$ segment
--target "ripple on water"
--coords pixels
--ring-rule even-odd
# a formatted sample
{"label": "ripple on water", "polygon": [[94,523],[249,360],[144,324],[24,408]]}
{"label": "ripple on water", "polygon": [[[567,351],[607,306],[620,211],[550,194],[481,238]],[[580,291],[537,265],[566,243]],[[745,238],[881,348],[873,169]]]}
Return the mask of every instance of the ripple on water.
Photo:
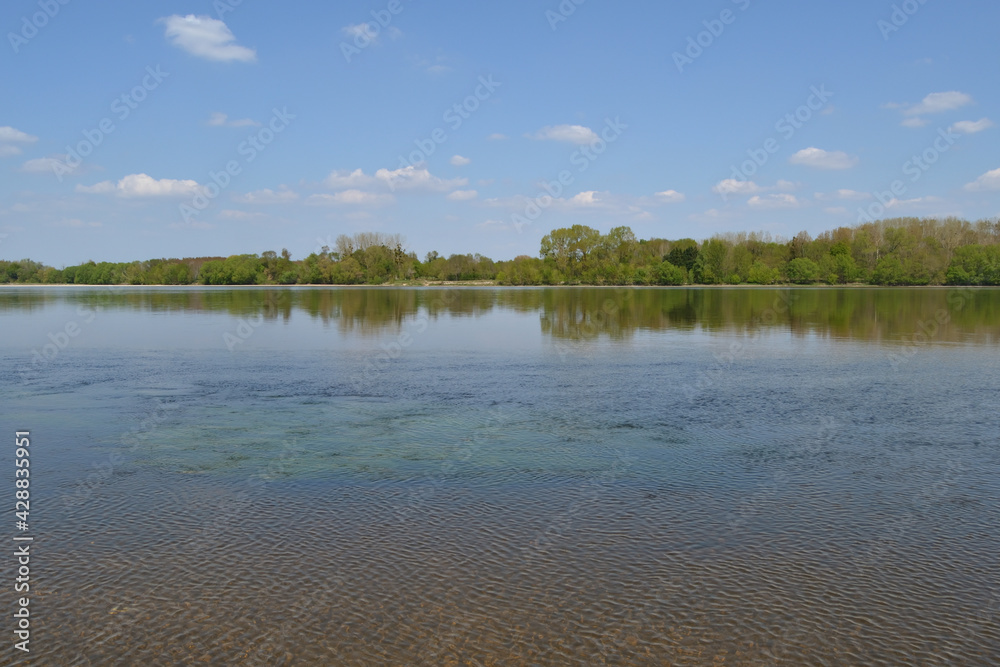
{"label": "ripple on water", "polygon": [[[45,519],[37,554],[38,644],[51,664],[279,664],[980,665],[1000,663],[1000,537],[996,529],[1000,482],[1000,412],[985,410],[982,395],[1000,391],[997,378],[979,370],[975,356],[956,356],[944,367],[914,358],[908,368],[926,382],[889,377],[874,351],[796,359],[759,349],[748,367],[735,364],[696,397],[681,389],[712,360],[707,357],[662,363],[661,355],[695,354],[649,345],[645,374],[627,363],[536,361],[485,365],[475,378],[445,354],[415,355],[364,396],[350,396],[332,361],[309,356],[152,357],[119,366],[97,359],[80,366],[96,379],[83,384],[70,368],[12,404],[19,414],[37,416],[52,452],[40,462],[39,519]],[[70,504],[57,501],[113,453],[122,459]],[[846,367],[852,375],[851,391],[835,379]],[[142,434],[135,446],[121,436]]]}
{"label": "ripple on water", "polygon": [[[39,593],[48,621],[37,640],[83,664],[172,663],[284,664],[334,661],[340,664],[675,664],[984,664],[997,657],[1000,623],[976,611],[991,604],[981,584],[995,570],[980,561],[985,548],[998,546],[992,530],[965,536],[964,549],[949,530],[879,543],[870,563],[857,560],[868,531],[858,526],[845,536],[803,525],[796,513],[812,515],[820,525],[853,509],[824,507],[823,496],[790,492],[728,532],[713,521],[738,495],[666,493],[650,500],[638,480],[592,487],[566,480],[507,488],[471,488],[452,479],[415,493],[411,483],[303,486],[285,491],[278,482],[260,488],[166,474],[116,485],[101,497],[102,513],[119,517],[113,526],[82,508],[71,525],[52,532],[41,547],[47,578]],[[52,547],[81,532],[102,537],[64,552]]]}

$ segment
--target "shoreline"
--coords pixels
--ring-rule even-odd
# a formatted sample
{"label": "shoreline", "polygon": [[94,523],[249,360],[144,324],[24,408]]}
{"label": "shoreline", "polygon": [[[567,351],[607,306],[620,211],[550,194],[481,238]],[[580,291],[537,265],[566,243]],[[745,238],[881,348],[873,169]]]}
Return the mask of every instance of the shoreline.
{"label": "shoreline", "polygon": [[113,289],[128,288],[139,289],[152,288],[225,290],[240,289],[313,289],[317,288],[360,289],[487,287],[505,289],[533,289],[544,288],[553,289],[582,288],[605,289],[650,289],[667,290],[690,289],[893,289],[923,290],[928,289],[966,289],[977,288],[986,289],[999,287],[987,285],[881,285],[858,283],[835,285],[820,283],[806,285],[802,284],[784,283],[767,285],[743,284],[636,285],[561,284],[557,285],[502,285],[492,281],[448,281],[450,282],[390,283],[376,285],[364,284],[300,284],[286,285],[274,284],[252,285],[205,285],[196,283],[184,285],[154,284],[149,285],[115,284],[33,283],[0,283],[0,289],[9,288],[25,289],[40,288],[72,288],[87,289],[102,288]]}

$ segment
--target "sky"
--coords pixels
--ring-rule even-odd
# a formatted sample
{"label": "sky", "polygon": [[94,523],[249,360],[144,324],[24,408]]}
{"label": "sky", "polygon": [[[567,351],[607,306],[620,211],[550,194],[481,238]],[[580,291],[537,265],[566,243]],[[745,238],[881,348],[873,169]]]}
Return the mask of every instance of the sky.
{"label": "sky", "polygon": [[761,231],[784,237],[898,216],[988,218],[1000,216],[999,4],[992,0],[847,0],[840,2],[534,0],[498,2],[395,0],[275,3],[250,0],[147,1],[7,0],[0,16],[0,259],[30,258],[57,267],[85,262],[258,253],[287,248],[296,259],[335,243],[336,236],[369,230],[402,235],[417,255],[479,252],[496,260],[538,254],[540,238],[553,229],[580,223],[602,230],[627,224],[639,238],[706,238],[724,232]]}

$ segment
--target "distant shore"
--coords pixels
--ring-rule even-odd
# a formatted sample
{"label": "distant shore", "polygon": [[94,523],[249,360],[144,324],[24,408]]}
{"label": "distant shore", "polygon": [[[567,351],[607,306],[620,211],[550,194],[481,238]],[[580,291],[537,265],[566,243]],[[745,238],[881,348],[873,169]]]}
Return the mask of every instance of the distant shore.
{"label": "distant shore", "polygon": [[1000,285],[1000,220],[977,221],[900,218],[838,228],[813,238],[805,231],[786,241],[764,233],[737,233],[716,235],[699,243],[693,239],[638,238],[629,227],[616,227],[605,233],[583,225],[555,229],[541,239],[538,254],[496,261],[480,254],[453,254],[446,257],[432,250],[421,261],[400,236],[368,231],[338,236],[334,250],[327,245],[298,261],[286,250],[221,257],[193,257],[124,262],[91,262],[59,269],[28,259],[0,262],[0,279],[10,283],[37,284],[182,286],[191,284],[221,286],[405,286],[409,287],[578,286],[818,286],[869,285],[873,286]]}
{"label": "distant shore", "polygon": [[348,288],[353,289],[372,289],[430,287],[496,287],[506,289],[578,288],[663,290],[694,289],[773,289],[778,288],[811,289],[841,289],[845,288],[894,289],[964,289],[972,287],[990,288],[992,286],[946,285],[875,285],[864,283],[852,283],[833,285],[824,283],[806,284],[780,283],[767,285],[749,284],[725,284],[647,285],[599,285],[586,283],[549,285],[506,285],[491,281],[478,280],[474,281],[418,281],[377,284],[327,284],[323,283],[282,285],[277,284],[241,285],[205,285],[197,283],[182,285],[157,284],[147,285],[121,284],[25,283],[0,283],[0,288],[78,288],[83,289],[106,288],[160,288],[183,289],[193,288],[215,290],[250,289]]}

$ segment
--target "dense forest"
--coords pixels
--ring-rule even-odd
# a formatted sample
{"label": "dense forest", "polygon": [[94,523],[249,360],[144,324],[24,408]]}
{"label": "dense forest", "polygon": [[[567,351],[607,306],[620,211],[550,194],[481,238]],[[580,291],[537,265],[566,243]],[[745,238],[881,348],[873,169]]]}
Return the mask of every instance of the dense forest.
{"label": "dense forest", "polygon": [[498,262],[479,254],[454,254],[446,258],[433,251],[420,260],[415,253],[406,250],[401,236],[370,232],[339,236],[334,246],[294,262],[289,252],[181,259],[159,259],[123,263],[93,262],[57,269],[30,260],[0,261],[0,283],[174,285],[210,285],[381,284],[472,281],[492,281],[502,285],[622,285],[747,284],[1000,285],[1000,220],[980,220],[899,218],[840,228],[812,237],[805,231],[788,240],[760,233],[733,233],[718,235],[699,243],[693,239],[638,239],[629,227],[617,227],[604,234],[583,224],[554,230],[542,239],[539,257],[522,256]]}

